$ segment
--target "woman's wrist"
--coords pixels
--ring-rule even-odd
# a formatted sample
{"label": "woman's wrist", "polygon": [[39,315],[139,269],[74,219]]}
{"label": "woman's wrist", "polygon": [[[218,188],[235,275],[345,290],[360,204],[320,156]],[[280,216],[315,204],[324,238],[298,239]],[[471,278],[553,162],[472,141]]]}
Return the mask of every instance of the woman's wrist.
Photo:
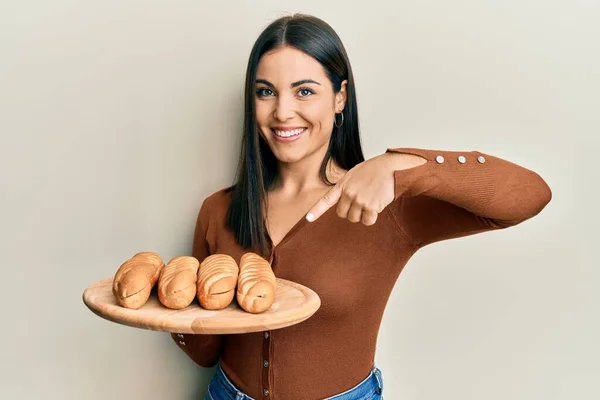
{"label": "woman's wrist", "polygon": [[403,170],[419,166],[426,163],[427,159],[423,157],[416,155],[404,153],[392,152],[387,152],[381,155],[385,162],[386,167],[393,172],[397,170]]}

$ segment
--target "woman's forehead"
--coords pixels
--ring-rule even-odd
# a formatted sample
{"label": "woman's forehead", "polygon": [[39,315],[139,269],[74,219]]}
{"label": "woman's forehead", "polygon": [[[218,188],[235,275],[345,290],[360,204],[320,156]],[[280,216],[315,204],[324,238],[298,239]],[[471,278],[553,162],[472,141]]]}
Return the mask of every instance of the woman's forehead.
{"label": "woman's forehead", "polygon": [[257,70],[257,79],[267,80],[275,85],[288,85],[301,80],[311,79],[322,84],[327,78],[324,70],[320,63],[310,56],[299,50],[289,47],[283,47],[264,54],[260,59]]}

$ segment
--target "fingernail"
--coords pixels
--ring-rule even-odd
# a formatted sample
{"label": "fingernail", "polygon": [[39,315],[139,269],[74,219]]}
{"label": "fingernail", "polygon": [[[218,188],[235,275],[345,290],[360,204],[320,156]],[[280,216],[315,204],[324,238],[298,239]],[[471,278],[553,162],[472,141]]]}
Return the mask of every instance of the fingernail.
{"label": "fingernail", "polygon": [[310,222],[311,222],[314,220],[314,216],[313,213],[308,213],[306,217],[306,219]]}

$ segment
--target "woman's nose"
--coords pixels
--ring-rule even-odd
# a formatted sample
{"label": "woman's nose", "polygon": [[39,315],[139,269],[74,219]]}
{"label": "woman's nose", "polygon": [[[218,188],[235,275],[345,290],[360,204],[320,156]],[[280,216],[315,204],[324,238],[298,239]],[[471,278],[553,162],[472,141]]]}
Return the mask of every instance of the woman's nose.
{"label": "woman's nose", "polygon": [[294,107],[294,103],[293,99],[288,98],[285,96],[279,96],[274,112],[274,118],[278,120],[283,122],[293,117],[295,113]]}

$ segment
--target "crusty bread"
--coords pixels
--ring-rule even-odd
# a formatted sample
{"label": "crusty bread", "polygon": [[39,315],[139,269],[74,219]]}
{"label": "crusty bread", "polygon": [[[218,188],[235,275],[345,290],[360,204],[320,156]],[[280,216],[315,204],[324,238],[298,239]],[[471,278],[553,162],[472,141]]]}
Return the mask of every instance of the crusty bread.
{"label": "crusty bread", "polygon": [[261,313],[269,309],[275,300],[276,279],[269,262],[257,254],[249,252],[243,255],[240,260],[240,270],[237,287],[236,299],[241,308],[250,313]]}
{"label": "crusty bread", "polygon": [[200,305],[204,308],[210,310],[219,310],[225,308],[230,305],[235,295],[235,289],[237,282],[239,271],[237,263],[231,256],[223,254],[213,254],[204,259],[199,268],[197,286],[197,295]]}
{"label": "crusty bread", "polygon": [[132,309],[137,309],[143,306],[147,301],[153,288],[157,281],[164,264],[161,258],[157,253],[149,252],[141,252],[136,254],[121,265],[114,276],[113,285],[113,293],[119,305]]}
{"label": "crusty bread", "polygon": [[171,259],[161,271],[158,281],[158,297],[160,302],[165,306],[172,309],[181,309],[189,306],[196,297],[199,262],[195,257],[187,256],[178,256]]}

